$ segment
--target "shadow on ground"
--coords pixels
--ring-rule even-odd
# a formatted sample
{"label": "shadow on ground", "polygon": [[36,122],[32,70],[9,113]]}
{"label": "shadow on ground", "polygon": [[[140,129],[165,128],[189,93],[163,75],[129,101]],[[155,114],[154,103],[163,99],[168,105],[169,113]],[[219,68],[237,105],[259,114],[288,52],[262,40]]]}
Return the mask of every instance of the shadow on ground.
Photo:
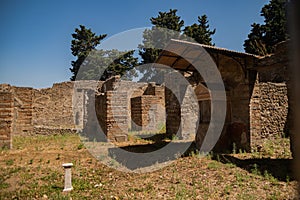
{"label": "shadow on ground", "polygon": [[[137,137],[142,138],[145,140],[151,141],[154,143],[148,144],[130,145],[122,147],[115,148],[111,148],[108,150],[109,156],[115,160],[120,164],[126,167],[131,170],[135,170],[139,168],[149,167],[158,164],[163,163],[177,159],[179,157],[185,157],[191,155],[191,153],[197,154],[194,142],[181,140],[170,141],[164,141],[167,139],[166,134],[155,134],[151,135],[149,134],[147,135],[134,135]],[[256,158],[251,158],[241,159],[229,154],[213,154],[212,159],[220,162],[225,164],[227,163],[231,163],[251,173],[261,174],[263,177],[266,171],[271,175],[280,181],[291,181],[295,180],[292,171],[292,159],[286,159]]]}
{"label": "shadow on ground", "polygon": [[292,169],[292,159],[275,159],[267,158],[253,159],[255,158],[247,159],[240,159],[235,157],[231,155],[221,154],[217,154],[212,157],[215,161],[216,160],[225,164],[227,163],[231,163],[241,168],[246,170],[251,173],[258,173],[262,175],[264,175],[266,171],[267,172],[274,177],[279,180],[285,182],[295,180],[295,177],[293,176]]}
{"label": "shadow on ground", "polygon": [[108,149],[109,156],[115,160],[120,164],[131,170],[135,170],[141,168],[155,166],[155,165],[172,161],[183,155],[188,154],[194,147],[193,143],[189,141],[179,141],[171,142],[159,141],[161,142],[156,142],[152,144],[134,145],[116,148],[112,148]]}

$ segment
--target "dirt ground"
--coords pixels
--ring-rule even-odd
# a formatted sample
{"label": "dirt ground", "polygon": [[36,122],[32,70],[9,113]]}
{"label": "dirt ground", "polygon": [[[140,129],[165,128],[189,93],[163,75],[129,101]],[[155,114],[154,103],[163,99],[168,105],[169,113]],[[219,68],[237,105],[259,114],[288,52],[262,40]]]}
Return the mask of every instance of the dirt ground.
{"label": "dirt ground", "polygon": [[[66,134],[51,136],[32,136],[28,137],[14,136],[13,141],[13,150],[4,149],[0,151],[0,199],[130,199],[297,199],[296,189],[297,183],[293,177],[291,165],[292,161],[289,151],[288,139],[279,139],[271,142],[267,140],[260,152],[245,153],[234,150],[232,154],[224,154],[200,156],[192,151],[163,168],[152,172],[144,173],[134,173],[119,171],[105,165],[100,162],[90,154],[77,135]],[[63,193],[64,183],[64,170],[61,164],[71,162],[75,165],[72,169],[72,182],[74,189],[68,193]],[[131,138],[131,143],[122,145],[149,145],[149,142]]]}

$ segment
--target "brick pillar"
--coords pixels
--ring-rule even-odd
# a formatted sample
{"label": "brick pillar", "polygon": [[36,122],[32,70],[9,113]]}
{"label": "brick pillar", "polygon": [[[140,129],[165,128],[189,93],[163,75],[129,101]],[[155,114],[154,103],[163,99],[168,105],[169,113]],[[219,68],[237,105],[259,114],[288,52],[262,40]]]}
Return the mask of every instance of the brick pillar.
{"label": "brick pillar", "polygon": [[177,98],[173,92],[168,88],[166,86],[165,91],[165,97],[166,117],[166,133],[170,138],[174,135],[176,135],[177,131],[179,131],[179,135],[181,135],[181,107],[179,102]]}
{"label": "brick pillar", "polygon": [[261,131],[260,116],[261,118],[260,107],[260,92],[259,85],[260,84],[256,83],[253,90],[252,96],[250,102],[250,130],[251,140],[250,138],[251,144],[251,148],[252,148],[259,144],[260,140]]}
{"label": "brick pillar", "polygon": [[12,93],[8,92],[0,92],[0,148],[5,147],[12,148],[12,140],[11,136],[12,134],[13,116],[13,97]]}
{"label": "brick pillar", "polygon": [[120,92],[108,91],[103,94],[98,96],[96,100],[96,108],[97,116],[100,125],[102,129],[108,140],[113,141],[120,142],[128,140],[128,105],[127,92]]}
{"label": "brick pillar", "polygon": [[32,117],[33,111],[32,105],[33,101],[32,102],[33,94],[33,90],[32,88],[24,87],[13,87],[14,93],[14,118],[15,122],[13,128],[13,133],[16,134],[21,134],[32,133],[33,129]]}

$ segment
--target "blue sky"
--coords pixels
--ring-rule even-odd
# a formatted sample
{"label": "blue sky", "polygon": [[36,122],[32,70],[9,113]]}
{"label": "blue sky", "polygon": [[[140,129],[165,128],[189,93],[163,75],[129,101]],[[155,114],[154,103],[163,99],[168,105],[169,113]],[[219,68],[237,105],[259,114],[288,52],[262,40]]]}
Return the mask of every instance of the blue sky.
{"label": "blue sky", "polygon": [[92,1],[57,0],[28,0],[24,1],[20,0],[0,0],[0,19],[1,23],[0,30],[0,83],[7,83],[18,86],[25,86],[38,88],[49,87],[56,82],[68,81],[71,76],[69,69],[71,61],[75,59],[72,55],[70,50],[71,36],[75,28],[81,24],[98,34],[108,34],[108,37],[131,29],[150,26],[150,18],[158,15],[158,11],[167,11],[170,9],[178,9],[177,14],[185,21],[185,25],[189,25],[197,21],[197,17],[206,13],[211,28],[216,28],[216,33],[213,37],[213,41],[217,46],[239,51],[243,51],[243,43],[250,31],[252,22],[262,23],[263,19],[260,15],[260,10],[269,0],[165,0],[135,0],[119,1],[115,0],[103,1],[98,0]]}

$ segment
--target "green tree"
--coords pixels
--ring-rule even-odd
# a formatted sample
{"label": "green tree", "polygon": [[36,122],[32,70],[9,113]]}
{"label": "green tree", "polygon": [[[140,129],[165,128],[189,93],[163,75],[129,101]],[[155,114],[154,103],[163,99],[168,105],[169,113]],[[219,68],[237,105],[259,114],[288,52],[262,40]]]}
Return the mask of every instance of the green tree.
{"label": "green tree", "polygon": [[[150,19],[152,25],[153,25],[151,29],[146,29],[143,34],[143,39],[142,44],[139,45],[139,54],[142,59],[141,64],[154,63],[158,57],[160,53],[166,46],[169,43],[170,39],[176,39],[180,38],[180,36],[184,22],[177,14],[177,9],[171,9],[167,12],[159,12],[158,16]],[[159,79],[158,75],[162,75],[160,72],[159,74],[156,68],[150,67],[144,67],[140,66],[139,71],[143,76],[140,81],[151,81],[160,82],[162,78],[161,76]],[[155,80],[151,79],[155,76]],[[161,73],[164,70],[160,70]]]}
{"label": "green tree", "polygon": [[276,44],[289,38],[288,30],[287,17],[287,11],[289,0],[271,0],[270,3],[264,6],[261,11],[261,14],[264,18],[264,24],[262,25],[255,23],[251,25],[252,27],[251,31],[244,43],[244,48],[246,52],[259,55],[265,55],[273,52]]}
{"label": "green tree", "polygon": [[[149,63],[153,63],[157,58],[160,52],[167,44],[172,38],[178,38],[182,29],[184,25],[184,21],[180,19],[180,17],[176,15],[177,9],[170,9],[169,12],[159,12],[159,15],[150,19],[152,25],[153,25],[151,29],[145,30],[143,36],[143,44],[139,45],[139,49],[140,49],[139,53],[142,58],[142,64]],[[167,31],[171,29],[173,31]]]}
{"label": "green tree", "polygon": [[215,34],[216,30],[217,29],[211,30],[209,29],[209,25],[208,23],[207,16],[205,15],[200,16],[202,17],[198,16],[198,24],[195,23],[190,26],[186,26],[184,30],[183,31],[185,35],[189,37],[194,39],[197,42],[201,44],[212,45],[213,45],[211,36]]}
{"label": "green tree", "polygon": [[[115,75],[119,75],[123,76],[127,79],[129,79],[136,75],[133,70],[134,66],[138,65],[138,59],[133,57],[134,51],[119,51],[115,49],[113,50],[97,50],[96,47],[106,36],[106,34],[98,36],[89,29],[82,25],[80,25],[80,29],[76,28],[74,34],[72,34],[73,39],[71,45],[72,54],[77,57],[77,61],[72,61],[72,68],[69,68],[73,74],[70,80],[105,80],[110,77]],[[83,69],[79,71],[80,67]]]}
{"label": "green tree", "polygon": [[85,68],[79,72],[76,79],[79,80],[99,80],[104,81],[112,76],[117,75],[121,75],[123,79],[130,80],[133,76],[137,76],[133,68],[138,65],[138,59],[133,56],[134,51],[120,51],[115,49],[111,50],[105,50],[101,49],[99,50],[95,50],[91,51],[89,55],[81,66]]}
{"label": "green tree", "polygon": [[71,71],[73,75],[70,79],[73,81],[75,80],[78,72],[80,68],[84,61],[92,50],[95,49],[98,44],[100,44],[100,41],[106,37],[106,34],[100,35],[98,36],[89,29],[82,25],[78,26],[81,28],[77,28],[75,29],[75,33],[72,34],[73,39],[74,38],[71,42],[71,49],[73,56],[76,56],[77,58],[76,60],[71,62],[72,68],[70,68],[70,72]]}
{"label": "green tree", "polygon": [[251,26],[252,27],[251,32],[248,36],[248,38],[244,43],[244,48],[247,53],[250,53],[260,55],[264,55],[268,54],[268,52],[266,48],[266,46],[263,39],[265,34],[264,29],[260,24],[253,23]]}

